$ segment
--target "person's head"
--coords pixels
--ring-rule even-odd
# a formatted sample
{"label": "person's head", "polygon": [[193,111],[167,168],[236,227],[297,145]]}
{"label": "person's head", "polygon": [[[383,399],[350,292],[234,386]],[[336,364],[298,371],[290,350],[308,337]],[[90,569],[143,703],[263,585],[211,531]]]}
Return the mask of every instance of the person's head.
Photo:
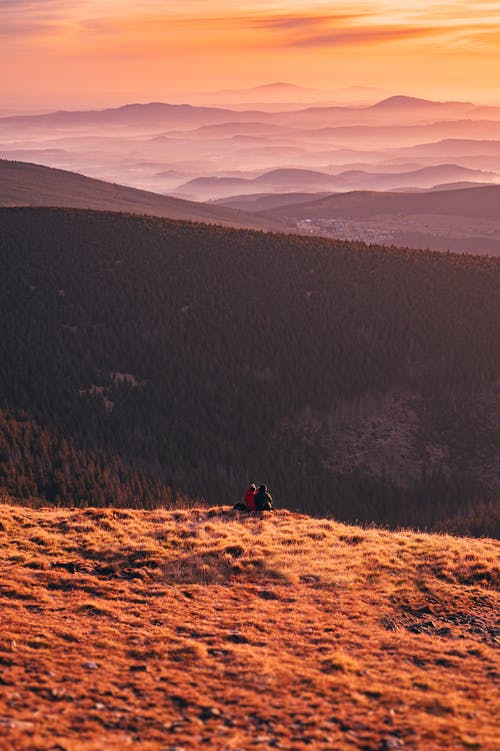
{"label": "person's head", "polygon": [[252,483],[250,486],[250,490],[254,492],[255,492],[256,488],[255,484]]}
{"label": "person's head", "polygon": [[267,490],[267,486],[265,484],[261,484],[259,487],[259,491],[262,492],[266,492]]}

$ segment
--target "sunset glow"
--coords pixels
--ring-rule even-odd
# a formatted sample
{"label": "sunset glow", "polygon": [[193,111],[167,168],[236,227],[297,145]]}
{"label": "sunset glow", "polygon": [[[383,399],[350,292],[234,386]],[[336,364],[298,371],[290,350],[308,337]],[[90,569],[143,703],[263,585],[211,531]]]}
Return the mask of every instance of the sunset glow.
{"label": "sunset glow", "polygon": [[500,2],[395,2],[391,0],[356,0],[349,2],[247,0],[237,5],[230,0],[194,0],[176,1],[146,0],[140,3],[123,0],[3,0],[0,6],[2,101],[4,107],[22,107],[94,105],[187,96],[192,92],[249,87],[277,80],[292,81],[303,86],[332,90],[353,85],[382,87],[394,92],[439,97],[496,101],[500,72]]}

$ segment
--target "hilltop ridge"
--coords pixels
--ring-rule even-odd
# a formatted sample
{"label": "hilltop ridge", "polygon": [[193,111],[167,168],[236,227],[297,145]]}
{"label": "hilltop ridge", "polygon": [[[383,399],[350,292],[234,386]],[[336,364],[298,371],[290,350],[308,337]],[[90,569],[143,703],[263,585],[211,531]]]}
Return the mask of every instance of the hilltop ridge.
{"label": "hilltop ridge", "polygon": [[0,159],[0,206],[51,206],[116,211],[138,214],[146,214],[174,219],[189,220],[231,226],[266,230],[280,228],[280,221],[258,217],[247,212],[199,203],[100,180],[74,172],[31,163],[5,160]]}
{"label": "hilltop ridge", "polygon": [[390,749],[468,749],[495,750],[496,716],[491,687],[497,677],[495,615],[498,610],[498,542],[359,528],[282,511],[249,518],[223,507],[145,511],[117,509],[32,509],[3,505],[0,526],[2,552],[0,651],[2,674],[0,713],[3,740],[11,751],[66,749],[73,751],[119,750],[136,743],[143,751],[176,748],[242,749],[251,747],[324,751],[343,749],[383,751]]}

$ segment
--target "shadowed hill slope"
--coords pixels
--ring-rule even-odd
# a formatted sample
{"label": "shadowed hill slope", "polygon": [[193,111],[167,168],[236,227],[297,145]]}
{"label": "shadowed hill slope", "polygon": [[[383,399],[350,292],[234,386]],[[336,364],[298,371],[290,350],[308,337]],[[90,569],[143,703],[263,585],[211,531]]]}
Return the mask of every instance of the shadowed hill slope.
{"label": "shadowed hill slope", "polygon": [[[282,203],[262,212],[262,215],[286,221],[289,227],[310,233],[355,240],[419,248],[500,256],[500,185],[466,187],[459,183],[448,186],[438,184],[432,192],[414,193],[356,191],[308,200],[302,203],[294,202],[289,205]],[[243,205],[235,202],[230,206],[238,209]]]}
{"label": "shadowed hill slope", "polygon": [[459,190],[441,190],[430,193],[383,193],[367,191],[357,191],[329,196],[299,204],[292,204],[273,208],[268,213],[275,217],[288,218],[292,215],[307,218],[339,215],[350,218],[366,218],[374,215],[395,214],[436,214],[459,215],[471,218],[490,219],[498,220],[500,200],[500,185],[466,188]]}
{"label": "shadowed hill slope", "polygon": [[198,203],[98,180],[76,173],[29,163],[0,160],[0,206],[54,206],[115,211],[139,214],[144,214],[245,228],[270,230],[282,228],[282,222],[278,220],[260,218],[245,212]]}
{"label": "shadowed hill slope", "polygon": [[250,748],[388,750],[496,749],[497,703],[491,689],[498,678],[495,615],[498,610],[498,544],[491,541],[362,529],[283,512],[258,518],[242,518],[226,509],[146,512],[111,509],[78,509],[33,510],[3,506],[0,533],[2,555],[0,649],[1,679],[0,710],[3,746],[11,751],[66,749],[73,751],[121,750],[138,744],[142,750]]}
{"label": "shadowed hill slope", "polygon": [[21,208],[0,210],[0,262],[5,275],[0,291],[0,314],[5,330],[0,342],[0,482],[17,496],[41,496],[53,502],[154,506],[185,495],[236,501],[249,480],[269,483],[274,494],[294,507],[316,513],[334,513],[343,519],[434,526],[494,535],[498,530],[500,395],[499,391],[500,263],[495,260],[381,248],[286,235],[276,235],[103,212]]}

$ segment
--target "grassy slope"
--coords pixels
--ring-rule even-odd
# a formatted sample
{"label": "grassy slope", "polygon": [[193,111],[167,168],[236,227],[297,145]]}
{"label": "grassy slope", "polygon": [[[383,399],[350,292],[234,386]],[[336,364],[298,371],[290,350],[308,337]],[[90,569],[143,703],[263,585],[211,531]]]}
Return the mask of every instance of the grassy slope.
{"label": "grassy slope", "polygon": [[498,600],[497,542],[355,528],[281,511],[261,519],[240,517],[226,509],[163,511],[84,509],[33,510],[4,505],[0,515],[2,623],[0,641],[0,747],[10,749],[117,750],[137,742],[142,751],[166,749],[366,749],[477,749],[494,751],[495,743],[494,687],[496,678],[494,616]]}
{"label": "grassy slope", "polygon": [[32,206],[69,207],[152,215],[160,217],[211,223],[240,228],[267,230],[274,230],[283,228],[280,220],[267,219],[242,211],[185,200],[90,178],[74,172],[29,163],[0,160],[0,206]]}

